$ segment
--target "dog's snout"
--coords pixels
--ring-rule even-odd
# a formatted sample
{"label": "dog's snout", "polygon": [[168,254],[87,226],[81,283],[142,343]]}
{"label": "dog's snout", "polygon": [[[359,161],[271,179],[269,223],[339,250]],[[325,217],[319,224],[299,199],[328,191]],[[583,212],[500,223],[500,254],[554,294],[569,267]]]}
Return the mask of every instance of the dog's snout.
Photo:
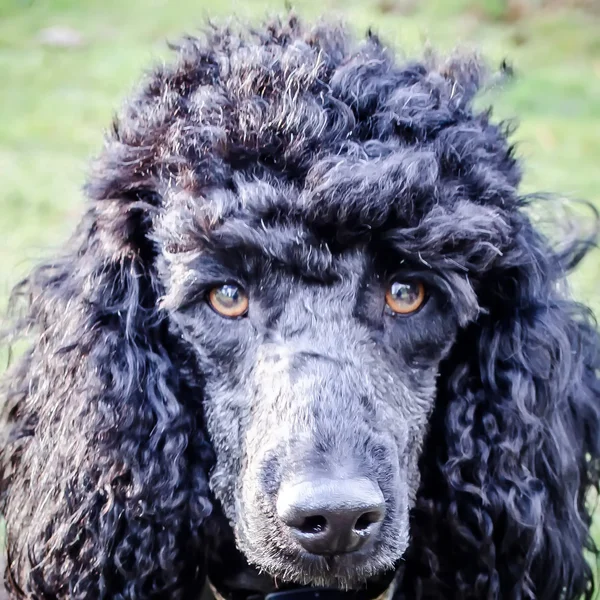
{"label": "dog's snout", "polygon": [[323,479],[283,485],[277,498],[277,513],[283,523],[289,527],[292,535],[306,551],[316,554],[341,554],[357,550],[377,532],[385,515],[385,504],[382,492],[376,484],[365,478],[351,479]]}

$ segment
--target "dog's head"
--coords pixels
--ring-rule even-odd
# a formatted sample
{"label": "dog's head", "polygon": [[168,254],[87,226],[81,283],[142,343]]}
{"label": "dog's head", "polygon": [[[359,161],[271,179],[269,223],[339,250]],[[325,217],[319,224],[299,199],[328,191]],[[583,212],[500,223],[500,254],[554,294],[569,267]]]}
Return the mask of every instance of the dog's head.
{"label": "dog's head", "polygon": [[[164,206],[153,222],[152,238],[159,255],[159,275],[164,292],[160,306],[203,374],[203,409],[216,463],[210,474],[210,486],[235,532],[238,546],[252,563],[279,580],[330,586],[352,586],[395,566],[409,545],[409,511],[414,505],[420,480],[418,462],[435,398],[440,365],[454,343],[458,330],[477,316],[476,278],[503,252],[510,227],[504,214],[472,197],[460,174],[461,143],[494,145],[494,176],[506,194],[516,177],[513,159],[499,132],[482,117],[464,125],[465,82],[417,67],[395,67],[374,38],[342,58],[324,55],[321,45],[290,31],[290,39],[251,40],[214,67],[213,83],[190,87],[184,99],[186,117],[173,123],[169,135],[189,152],[201,130],[185,131],[193,123],[201,124],[207,146],[161,194]],[[197,65],[207,48],[191,46]],[[414,128],[405,137],[398,134],[400,127]],[[457,155],[447,157],[449,143]]]}
{"label": "dog's head", "polygon": [[[414,589],[435,591],[444,576],[477,597],[501,578],[498,557],[506,555],[506,585],[532,586],[534,557],[554,553],[571,573],[569,581],[547,579],[547,589],[579,589],[589,574],[581,555],[587,520],[580,496],[591,476],[581,462],[596,452],[588,423],[597,418],[592,399],[592,330],[568,316],[578,310],[555,295],[568,252],[558,256],[532,227],[516,191],[520,175],[504,129],[470,106],[483,74],[480,64],[468,58],[401,64],[373,35],[358,45],[339,27],[321,26],[306,31],[294,18],[248,35],[218,29],[181,45],[177,64],[157,70],[116,122],[86,190],[94,202],[66,260],[41,268],[29,282],[33,300],[29,322],[42,327],[42,336],[12,379],[12,420],[22,440],[36,432],[36,445],[13,452],[6,520],[15,523],[13,579],[32,590],[88,590],[136,591],[188,589],[199,577],[210,514],[223,513],[246,560],[279,582],[354,588],[410,557]],[[542,532],[570,510],[572,552],[561,551]],[[45,504],[23,511],[35,482],[52,490]],[[580,418],[565,405],[576,396],[585,409]],[[76,441],[56,445],[57,436]]]}
{"label": "dog's head", "polygon": [[[438,173],[431,151],[408,151],[392,141],[357,157],[315,157],[301,188],[273,176],[259,177],[236,172],[228,189],[205,189],[200,200],[194,193],[176,191],[155,226],[155,242],[161,250],[160,275],[166,289],[161,308],[168,312],[174,335],[180,336],[203,372],[203,406],[208,434],[217,456],[209,484],[234,529],[238,544],[250,561],[279,579],[324,585],[353,585],[394,566],[409,544],[409,511],[414,504],[420,479],[418,461],[434,400],[440,364],[454,343],[458,329],[478,314],[476,295],[465,271],[464,261],[493,260],[507,227],[500,213],[459,199],[449,208],[435,190]],[[404,194],[430,204],[423,215]],[[479,239],[484,227],[487,240]]]}

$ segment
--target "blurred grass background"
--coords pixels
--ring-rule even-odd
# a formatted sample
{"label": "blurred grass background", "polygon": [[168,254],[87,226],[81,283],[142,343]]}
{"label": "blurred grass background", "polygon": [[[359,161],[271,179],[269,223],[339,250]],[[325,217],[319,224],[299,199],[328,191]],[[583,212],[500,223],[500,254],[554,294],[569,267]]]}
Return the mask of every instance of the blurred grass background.
{"label": "blurred grass background", "polygon": [[[89,157],[101,150],[103,129],[146,67],[169,56],[165,41],[197,30],[206,16],[223,17],[234,14],[252,21],[285,9],[283,0],[0,0],[0,310],[5,306],[9,290],[34,262],[52,253],[71,230],[83,207],[80,189]],[[324,14],[343,18],[361,34],[371,25],[383,38],[408,56],[420,55],[426,42],[443,52],[458,45],[480,49],[493,65],[507,57],[518,77],[485,99],[494,103],[497,118],[517,117],[521,125],[516,136],[526,169],[523,191],[555,191],[566,197],[587,199],[600,209],[600,0],[297,0],[292,4],[299,14],[311,18]],[[574,293],[600,313],[600,251],[587,258],[573,278]]]}

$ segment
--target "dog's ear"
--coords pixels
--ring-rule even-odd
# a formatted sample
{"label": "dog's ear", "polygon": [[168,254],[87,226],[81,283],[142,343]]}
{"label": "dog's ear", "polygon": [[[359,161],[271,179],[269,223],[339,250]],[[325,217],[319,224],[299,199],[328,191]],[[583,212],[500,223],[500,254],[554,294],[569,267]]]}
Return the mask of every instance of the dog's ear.
{"label": "dog's ear", "polygon": [[588,491],[597,485],[600,451],[600,387],[598,379],[600,364],[600,345],[594,322],[585,308],[569,300],[557,289],[569,261],[578,262],[582,246],[576,242],[568,253],[556,254],[523,216],[517,214],[510,247],[479,284],[479,302],[484,311],[473,324],[461,332],[439,380],[439,393],[422,462],[422,484],[414,515],[412,556],[407,560],[407,580],[413,580],[416,597],[427,597],[446,583],[453,598],[499,598],[574,599],[591,597],[592,573],[584,553],[594,548],[589,532]]}
{"label": "dog's ear", "polygon": [[9,560],[7,572],[9,586],[28,597],[89,598],[188,597],[191,589],[197,592],[202,574],[201,527],[211,510],[207,481],[210,449],[202,434],[200,390],[194,388],[194,366],[168,331],[167,317],[157,308],[161,287],[154,266],[155,250],[148,235],[154,213],[160,209],[161,195],[142,159],[148,148],[124,144],[117,126],[88,188],[91,205],[61,258],[38,268],[15,292],[28,305],[16,332],[26,336],[31,347],[4,376],[6,442],[0,449],[3,497],[0,512],[6,517]]}

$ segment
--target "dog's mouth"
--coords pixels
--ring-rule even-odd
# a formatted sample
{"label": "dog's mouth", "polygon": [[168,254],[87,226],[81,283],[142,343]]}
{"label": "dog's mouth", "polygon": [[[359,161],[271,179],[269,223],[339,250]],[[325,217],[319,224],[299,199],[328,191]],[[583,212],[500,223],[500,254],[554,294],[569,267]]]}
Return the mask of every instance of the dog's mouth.
{"label": "dog's mouth", "polygon": [[367,580],[361,586],[351,589],[336,587],[319,587],[289,583],[284,583],[246,564],[243,568],[227,573],[220,568],[213,572],[208,572],[208,584],[216,600],[390,600],[400,577],[399,571],[394,569]]}
{"label": "dog's mouth", "polygon": [[367,588],[356,590],[343,590],[334,588],[292,587],[264,593],[246,590],[219,589],[209,580],[208,585],[214,597],[218,600],[391,600],[396,585],[393,579],[388,586],[374,584]]}
{"label": "dog's mouth", "polygon": [[[276,562],[270,565],[253,563],[240,548],[230,529],[225,524],[216,537],[211,537],[216,546],[211,543],[207,557],[207,579],[215,596],[227,600],[292,600],[373,600],[387,597],[386,593],[397,580],[401,561],[386,561],[385,569],[376,559],[376,548],[363,548],[355,552],[335,555],[314,555],[303,551],[290,553],[280,549],[281,554]],[[317,591],[319,596],[313,596]]]}
{"label": "dog's mouth", "polygon": [[[343,589],[361,589],[368,581],[377,580],[384,574],[392,570],[405,551],[405,543],[391,546],[387,543],[390,539],[396,542],[405,538],[401,530],[395,535],[395,526],[399,524],[390,518],[377,523],[379,528],[363,545],[351,549],[346,535],[340,536],[337,551],[323,551],[320,547],[321,542],[330,543],[329,539],[321,540],[318,536],[326,526],[319,526],[315,531],[307,529],[302,532],[303,536],[317,536],[317,540],[310,540],[310,545],[303,539],[304,545],[297,540],[297,534],[274,527],[266,527],[263,521],[260,541],[250,536],[240,535],[236,537],[240,553],[262,574],[267,578],[267,586],[276,583],[277,589],[283,586],[302,586]],[[358,518],[360,529],[357,535],[371,524],[370,520],[364,527]],[[316,545],[315,552],[309,551],[306,546],[312,549],[312,544]]]}

